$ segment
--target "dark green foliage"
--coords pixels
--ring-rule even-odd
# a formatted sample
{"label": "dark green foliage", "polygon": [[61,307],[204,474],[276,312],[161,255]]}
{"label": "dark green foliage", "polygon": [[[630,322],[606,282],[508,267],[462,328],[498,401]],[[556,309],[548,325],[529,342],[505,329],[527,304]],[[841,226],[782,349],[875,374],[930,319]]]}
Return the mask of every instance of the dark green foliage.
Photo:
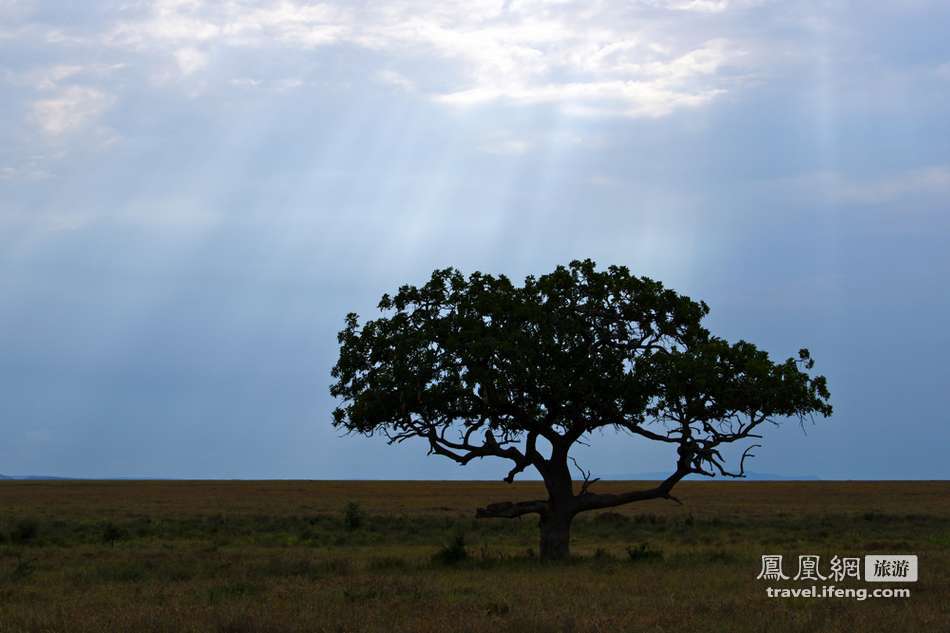
{"label": "dark green foliage", "polygon": [[11,530],[10,537],[11,542],[15,544],[27,544],[33,542],[38,536],[40,531],[39,524],[36,520],[29,518],[25,518],[18,521]]}
{"label": "dark green foliage", "polygon": [[[377,306],[386,315],[360,325],[356,313],[347,315],[345,329],[339,333],[340,356],[332,371],[331,393],[343,401],[333,412],[334,425],[351,432],[386,435],[392,443],[419,436],[429,442],[430,451],[465,464],[478,457],[502,457],[516,462],[507,479],[544,459],[535,448],[535,440],[542,437],[560,449],[552,467],[541,471],[564,477],[569,446],[598,429],[616,428],[669,444],[678,454],[676,474],[669,487],[688,473],[743,476],[742,462],[737,473],[726,469],[720,445],[759,436],[753,432],[763,422],[789,416],[831,415],[826,379],[806,373],[814,364],[807,349],[779,364],[749,342],[729,343],[712,335],[701,323],[710,308],[664,287],[659,281],[633,275],[622,265],[598,271],[593,261],[574,261],[540,277],[528,276],[520,287],[505,277],[476,272],[467,277],[452,268],[435,271],[424,286],[402,286],[394,296],[384,295]],[[633,500],[621,497],[611,500],[590,498],[595,509]],[[522,513],[541,511],[541,506],[525,506]],[[667,487],[653,497],[668,495]]]}
{"label": "dark green foliage", "polygon": [[119,527],[110,521],[104,524],[102,530],[102,542],[113,545],[118,541],[127,537],[128,535],[127,531]]}
{"label": "dark green foliage", "polygon": [[344,509],[343,521],[344,527],[348,530],[356,530],[363,526],[365,517],[361,506],[356,502],[351,501],[347,503]]}
{"label": "dark green foliage", "polygon": [[433,562],[445,565],[454,565],[468,559],[469,556],[466,547],[464,535],[459,532],[452,540],[433,555]]}
{"label": "dark green foliage", "polygon": [[[529,421],[543,417],[556,401],[567,411],[575,411],[577,419],[555,418],[551,423],[561,430],[588,422],[583,418],[604,417],[639,419],[651,395],[649,385],[626,365],[644,355],[635,342],[639,336],[693,339],[703,335],[699,322],[709,308],[664,288],[659,282],[631,276],[626,268],[612,267],[606,272],[596,272],[591,261],[573,263],[541,278],[528,277],[523,287],[514,286],[506,277],[474,273],[467,279],[455,269],[438,270],[423,287],[403,286],[395,296],[384,295],[378,307],[392,316],[370,321],[360,328],[355,314],[348,315],[346,329],[340,333],[341,355],[332,375],[339,380],[330,391],[346,402],[334,412],[335,424],[359,432],[416,430],[409,416],[428,417],[439,427],[459,419],[470,425],[489,417],[492,432],[521,433]],[[621,332],[618,323],[630,326]]]}

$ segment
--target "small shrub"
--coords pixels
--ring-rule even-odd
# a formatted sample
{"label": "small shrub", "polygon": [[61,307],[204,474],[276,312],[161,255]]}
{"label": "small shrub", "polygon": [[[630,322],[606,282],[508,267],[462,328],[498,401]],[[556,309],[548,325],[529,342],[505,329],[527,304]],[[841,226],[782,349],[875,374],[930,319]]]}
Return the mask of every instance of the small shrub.
{"label": "small shrub", "polygon": [[663,555],[661,550],[654,549],[647,543],[641,543],[637,545],[629,547],[626,550],[631,561],[634,562],[649,560],[655,560],[662,559]]}
{"label": "small shrub", "polygon": [[37,537],[39,533],[39,526],[38,522],[32,519],[22,519],[16,524],[11,532],[10,539],[14,544],[27,544],[34,541]]}
{"label": "small shrub", "polygon": [[464,534],[457,534],[451,542],[445,545],[437,552],[433,556],[433,561],[445,565],[453,565],[468,559],[468,553],[465,546]]}
{"label": "small shrub", "polygon": [[117,541],[124,539],[127,535],[126,531],[111,522],[107,522],[102,528],[101,538],[102,542],[111,545],[109,546],[114,546]]}
{"label": "small shrub", "polygon": [[511,610],[510,605],[504,602],[498,603],[489,603],[486,608],[487,615],[492,616],[505,616],[509,614]]}
{"label": "small shrub", "polygon": [[363,526],[365,517],[363,510],[359,503],[351,501],[344,507],[343,525],[348,530],[356,530]]}
{"label": "small shrub", "polygon": [[297,531],[297,538],[298,542],[310,544],[314,544],[315,541],[319,541],[319,533],[315,530],[308,526],[302,528]]}

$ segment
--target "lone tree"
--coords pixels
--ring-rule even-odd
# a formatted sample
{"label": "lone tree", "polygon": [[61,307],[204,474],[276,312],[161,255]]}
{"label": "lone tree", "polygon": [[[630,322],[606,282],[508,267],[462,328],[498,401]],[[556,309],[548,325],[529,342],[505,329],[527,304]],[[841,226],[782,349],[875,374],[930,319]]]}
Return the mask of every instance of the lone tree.
{"label": "lone tree", "polygon": [[[402,286],[394,296],[383,295],[378,307],[386,316],[359,325],[357,314],[350,313],[338,338],[341,348],[330,393],[343,401],[334,411],[334,427],[365,435],[384,434],[392,444],[418,437],[428,441],[429,451],[464,465],[477,458],[498,457],[513,462],[505,482],[532,466],[543,477],[548,499],[490,504],[477,510],[476,516],[513,518],[532,513],[540,516],[540,556],[548,560],[568,557],[571,521],[577,513],[658,498],[675,500],[670,491],[686,475],[744,477],[744,462],[756,444],[746,448],[729,468],[723,446],[761,436],[756,432],[764,422],[778,423],[781,418],[832,414],[825,377],[807,374],[814,364],[807,350],[778,364],[749,342],[728,343],[700,325],[709,308],[650,279],[631,275],[626,266],[597,270],[594,261],[574,261],[538,278],[529,275],[521,288],[505,277],[474,273],[467,278],[453,268],[435,271],[425,286]],[[675,448],[675,470],[660,484],[613,495],[593,492],[590,473],[580,470],[584,480],[575,488],[570,469],[572,447],[602,428],[624,431]]]}

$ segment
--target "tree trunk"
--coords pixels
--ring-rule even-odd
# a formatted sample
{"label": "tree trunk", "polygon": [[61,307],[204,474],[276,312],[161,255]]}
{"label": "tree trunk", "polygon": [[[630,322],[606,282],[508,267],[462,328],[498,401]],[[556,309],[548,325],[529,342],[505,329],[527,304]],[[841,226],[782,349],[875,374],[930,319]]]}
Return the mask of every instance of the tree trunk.
{"label": "tree trunk", "polygon": [[567,463],[568,459],[566,445],[555,445],[552,450],[552,455],[546,468],[543,472],[544,483],[549,496],[546,510],[542,512],[539,525],[540,531],[540,557],[542,561],[566,560],[570,554],[570,529],[572,520],[576,512],[572,478]]}
{"label": "tree trunk", "polygon": [[541,561],[554,561],[567,559],[570,554],[570,531],[573,514],[562,510],[556,510],[552,508],[541,516],[540,525],[540,543],[539,548]]}

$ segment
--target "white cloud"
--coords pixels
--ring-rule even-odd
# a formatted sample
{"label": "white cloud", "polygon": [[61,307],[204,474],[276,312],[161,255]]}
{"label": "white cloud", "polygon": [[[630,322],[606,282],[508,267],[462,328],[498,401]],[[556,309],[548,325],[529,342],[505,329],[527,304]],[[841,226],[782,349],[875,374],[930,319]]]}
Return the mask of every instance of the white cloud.
{"label": "white cloud", "polygon": [[646,81],[615,81],[510,87],[506,90],[488,87],[476,88],[461,92],[440,96],[439,101],[455,105],[472,105],[502,99],[524,104],[551,103],[563,104],[566,113],[582,116],[595,116],[606,115],[640,117],[657,117],[666,115],[678,108],[701,106],[723,92],[714,88],[693,93],[678,90],[666,80]]}
{"label": "white cloud", "polygon": [[144,19],[130,20],[118,24],[108,33],[107,41],[115,45],[149,49],[159,43],[172,44],[224,42],[234,45],[259,46],[280,42],[291,45],[313,47],[339,41],[349,29],[350,13],[347,9],[301,1],[277,0],[253,6],[238,2],[206,2],[202,0],[159,0],[152,5],[152,11]]}
{"label": "white cloud", "polygon": [[654,25],[656,9],[718,14],[750,2],[703,1],[649,2],[622,6],[610,4],[452,0],[436,3],[417,1],[356,7],[343,3],[313,3],[300,0],[275,0],[257,5],[199,0],[158,0],[147,15],[115,25],[105,38],[112,45],[159,52],[173,47],[179,73],[190,75],[207,66],[209,48],[224,52],[229,47],[308,49],[343,43],[380,51],[388,56],[426,57],[443,63],[447,81],[430,88],[422,78],[381,68],[374,79],[400,88],[428,93],[435,101],[456,106],[472,106],[497,101],[519,104],[559,104],[567,114],[661,117],[678,109],[700,107],[740,84],[741,78],[722,71],[742,58],[741,48],[723,36],[696,38],[687,31],[675,33]]}
{"label": "white cloud", "polygon": [[731,88],[729,78],[718,77],[719,71],[728,64],[738,60],[744,53],[725,39],[713,39],[678,52],[672,44],[663,45],[602,28],[573,30],[557,22],[538,22],[507,27],[493,27],[460,34],[432,24],[419,24],[411,31],[417,40],[437,49],[447,58],[460,58],[468,63],[469,85],[460,90],[435,94],[434,99],[446,104],[468,106],[498,101],[527,104],[552,103],[562,104],[565,112],[584,115],[663,116],[679,108],[701,106]]}
{"label": "white cloud", "polygon": [[515,156],[527,153],[532,147],[532,143],[525,139],[513,136],[507,133],[499,133],[490,137],[480,144],[478,149],[484,152],[497,155],[504,155]]}
{"label": "white cloud", "polygon": [[44,70],[37,74],[36,81],[36,87],[40,89],[49,89],[53,88],[63,80],[74,76],[82,72],[84,68],[80,65],[70,65],[63,64],[53,66]]}
{"label": "white cloud", "polygon": [[201,2],[190,2],[178,0],[158,0],[151,5],[153,11],[146,18],[117,23],[104,37],[104,42],[127,47],[144,48],[154,46],[156,42],[205,42],[220,35],[220,27],[199,14],[205,8]]}
{"label": "white cloud", "polygon": [[253,88],[259,88],[263,86],[269,86],[279,92],[294,90],[299,88],[305,85],[305,81],[299,78],[289,77],[273,80],[265,82],[264,80],[247,77],[231,78],[228,82],[231,86],[248,89]]}
{"label": "white cloud", "polygon": [[659,7],[682,11],[691,11],[705,13],[717,13],[731,9],[744,8],[764,4],[764,0],[658,0],[652,3]]}
{"label": "white cloud", "polygon": [[232,12],[228,23],[224,30],[225,36],[239,41],[243,39],[252,42],[260,42],[260,37],[270,37],[286,44],[310,48],[330,44],[344,39],[351,30],[352,17],[348,9],[321,4],[280,1],[267,6],[244,12]]}
{"label": "white cloud", "polygon": [[31,115],[34,122],[46,135],[54,137],[76,132],[98,119],[115,102],[113,97],[98,89],[82,86],[69,86],[62,89],[53,97],[33,101]]}
{"label": "white cloud", "polygon": [[287,91],[296,89],[302,87],[305,83],[302,79],[291,77],[279,79],[273,83],[278,91]]}
{"label": "white cloud", "polygon": [[261,81],[253,78],[243,77],[233,78],[229,80],[229,84],[236,87],[245,88],[254,88],[260,86]]}
{"label": "white cloud", "polygon": [[175,59],[179,69],[184,76],[190,75],[206,67],[208,63],[208,54],[198,49],[191,47],[186,47],[180,49],[175,52]]}
{"label": "white cloud", "polygon": [[21,70],[5,69],[0,70],[4,81],[16,86],[42,92],[52,91],[64,83],[89,83],[102,81],[127,66],[121,63],[108,64],[96,63],[57,63],[29,68]]}
{"label": "white cloud", "polygon": [[410,92],[415,90],[415,83],[403,75],[395,71],[386,69],[388,70],[380,70],[376,75],[376,79],[381,83],[395,87]]}

